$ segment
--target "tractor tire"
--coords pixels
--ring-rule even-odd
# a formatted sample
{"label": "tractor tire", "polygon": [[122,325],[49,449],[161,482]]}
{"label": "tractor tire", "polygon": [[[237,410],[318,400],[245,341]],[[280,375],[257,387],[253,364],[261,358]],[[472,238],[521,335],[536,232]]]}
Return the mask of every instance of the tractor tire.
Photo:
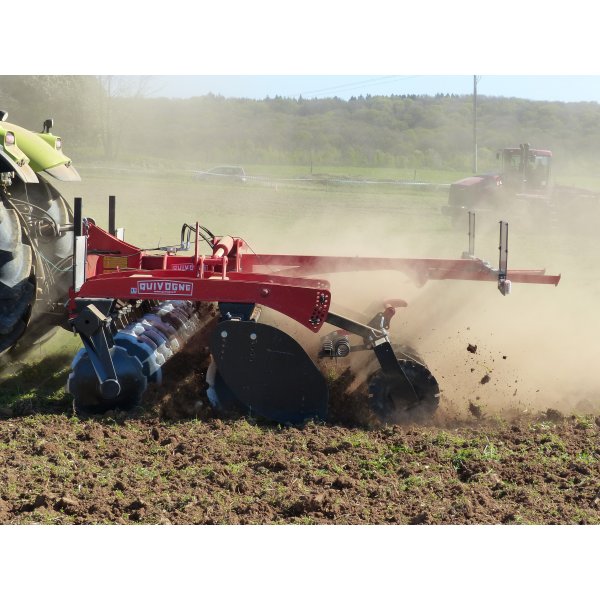
{"label": "tractor tire", "polygon": [[[73,225],[73,212],[59,192],[39,174],[39,184],[26,184],[17,179],[2,195],[2,204],[0,208],[0,354],[10,350],[13,357],[45,342],[55,333],[63,315],[59,307],[68,298],[68,291],[72,278],[72,262],[73,232],[67,230]],[[46,224],[46,234],[40,234],[39,223]],[[52,313],[51,306],[56,305]]]}
{"label": "tractor tire", "polygon": [[[40,213],[44,212],[48,217],[60,225],[73,225],[73,214],[71,208],[57,189],[44,179],[42,175],[38,173],[39,184],[28,184],[25,190],[25,184],[19,182],[10,188],[13,195],[18,194],[20,198],[26,198]],[[40,250],[54,262],[60,259],[67,259],[72,257],[73,245],[73,232],[65,232],[57,237],[37,237]]]}
{"label": "tractor tire", "polygon": [[21,220],[16,209],[8,202],[3,197],[0,202],[0,353],[12,348],[25,332],[31,316],[36,296],[36,280],[34,266],[34,253],[29,240],[24,238]]}
{"label": "tractor tire", "polygon": [[[73,278],[72,274],[74,235],[73,231],[66,231],[57,236],[36,238],[37,248],[44,261],[42,267],[47,283],[42,293],[44,303],[40,302],[38,306],[40,311],[33,310],[32,320],[36,323],[30,325],[32,332],[34,324],[42,331],[42,337],[36,336],[32,343],[42,343],[52,332],[56,332],[57,326],[66,321],[66,313],[63,309],[59,315],[43,314],[41,308],[49,303],[53,303],[62,306],[68,299],[68,294]],[[36,205],[58,224],[62,226],[72,226],[74,220],[72,210],[66,201],[55,188],[38,176],[42,185],[34,187],[41,193],[39,199],[30,193],[30,201]]]}

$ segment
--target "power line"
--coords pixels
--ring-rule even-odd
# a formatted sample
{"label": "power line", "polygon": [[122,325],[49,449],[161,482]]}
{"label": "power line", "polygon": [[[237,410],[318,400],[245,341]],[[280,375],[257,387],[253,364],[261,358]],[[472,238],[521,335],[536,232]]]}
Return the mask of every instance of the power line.
{"label": "power line", "polygon": [[356,82],[352,82],[348,83],[312,91],[301,93],[300,96],[305,96],[318,95],[338,90],[350,91],[356,89],[373,85],[380,85],[383,83],[391,83],[395,81],[407,80],[408,79],[413,79],[420,76],[383,76],[385,77],[374,78],[367,80]]}
{"label": "power line", "polygon": [[369,83],[376,82],[393,78],[393,76],[383,76],[385,77],[374,78],[360,82],[355,81],[347,83],[311,91],[305,93],[308,94],[316,94],[330,91],[342,88],[355,86],[358,85],[368,85]]}

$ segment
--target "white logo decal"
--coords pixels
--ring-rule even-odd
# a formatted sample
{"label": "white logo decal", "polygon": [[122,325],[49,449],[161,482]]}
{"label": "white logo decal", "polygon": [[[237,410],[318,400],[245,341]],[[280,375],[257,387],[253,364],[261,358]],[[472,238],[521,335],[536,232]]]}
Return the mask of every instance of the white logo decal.
{"label": "white logo decal", "polygon": [[193,292],[193,284],[191,283],[165,280],[150,280],[138,282],[138,295],[178,295],[191,296]]}
{"label": "white logo decal", "polygon": [[194,264],[192,263],[180,263],[172,265],[172,269],[174,270],[185,271],[193,271],[194,269]]}

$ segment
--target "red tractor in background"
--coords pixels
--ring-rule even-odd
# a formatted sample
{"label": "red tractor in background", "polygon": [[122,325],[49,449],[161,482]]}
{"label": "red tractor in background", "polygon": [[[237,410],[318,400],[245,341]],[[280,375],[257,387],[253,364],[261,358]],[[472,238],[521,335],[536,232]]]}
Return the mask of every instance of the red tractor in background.
{"label": "red tractor in background", "polygon": [[554,224],[566,216],[572,223],[574,218],[577,224],[582,225],[588,222],[590,211],[600,209],[600,194],[584,189],[553,184],[551,175],[552,151],[545,149],[533,149],[526,142],[517,147],[505,148],[497,152],[497,158],[500,163],[499,172],[471,176],[455,182],[450,185],[448,204],[442,208],[442,213],[451,218],[453,223],[459,225],[464,223],[466,213],[473,211],[490,215],[490,222],[505,219],[519,219],[519,223],[528,222],[535,225]]}

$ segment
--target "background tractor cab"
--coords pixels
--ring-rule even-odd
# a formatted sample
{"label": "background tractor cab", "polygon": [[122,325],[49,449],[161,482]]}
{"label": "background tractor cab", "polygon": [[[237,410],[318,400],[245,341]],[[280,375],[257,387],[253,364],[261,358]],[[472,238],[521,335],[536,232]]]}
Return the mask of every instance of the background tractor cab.
{"label": "background tractor cab", "polygon": [[[495,172],[473,175],[452,183],[449,190],[448,204],[442,207],[442,213],[450,218],[455,225],[463,227],[469,212],[486,213],[490,222],[501,219],[528,217],[532,217],[532,222],[537,222],[546,214],[554,214],[553,195],[557,191],[551,183],[551,173],[552,151],[543,149],[532,149],[529,144],[525,143],[515,147],[505,148],[497,151],[496,156],[499,162],[499,169]],[[571,190],[568,196],[575,199],[582,195]]]}
{"label": "background tractor cab", "polygon": [[548,150],[531,149],[528,144],[520,144],[519,148],[508,148],[498,151],[497,157],[501,162],[501,181],[504,188],[515,193],[532,193],[545,194],[550,188],[550,172],[552,156],[552,152]]}

